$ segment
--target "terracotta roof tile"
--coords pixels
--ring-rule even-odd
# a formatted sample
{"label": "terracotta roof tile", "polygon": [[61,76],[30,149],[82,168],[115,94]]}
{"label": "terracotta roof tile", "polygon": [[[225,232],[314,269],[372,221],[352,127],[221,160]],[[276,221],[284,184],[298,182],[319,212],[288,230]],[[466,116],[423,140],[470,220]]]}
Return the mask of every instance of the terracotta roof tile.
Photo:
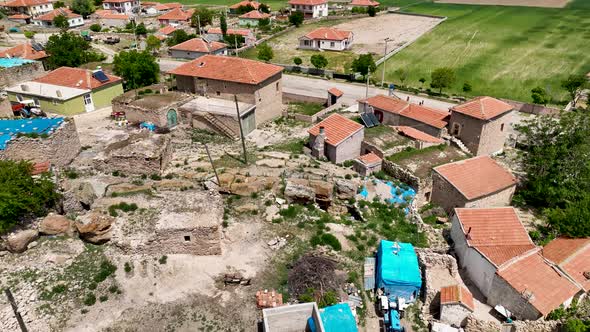
{"label": "terracotta roof tile", "polygon": [[38,175],[49,171],[51,166],[51,163],[48,161],[44,161],[46,162],[42,162],[33,164],[33,169],[31,175]]}
{"label": "terracotta roof tile", "polygon": [[227,47],[227,45],[223,43],[214,41],[210,42],[205,41],[201,38],[194,38],[189,40],[182,43],[176,45],[170,48],[172,50],[190,51],[194,52],[207,53],[211,53]]}
{"label": "terracotta roof tile", "polygon": [[404,135],[414,139],[417,140],[429,143],[443,143],[444,141],[443,139],[432,136],[426,133],[411,127],[407,126],[393,126],[396,130]]}
{"label": "terracotta roof tile", "polygon": [[459,208],[455,209],[456,216],[466,237],[468,245],[479,251],[498,267],[513,258],[519,256],[535,247],[519,219],[513,207],[502,207],[500,208],[489,208],[483,209]]}
{"label": "terracotta roof tile", "polygon": [[92,76],[92,71],[78,68],[65,67],[61,67],[41,77],[34,80],[36,82],[81,89],[95,89],[116,82],[120,82],[121,78],[116,76],[105,74],[109,79],[109,81],[102,83]]}
{"label": "terracotta roof tile", "polygon": [[7,7],[27,7],[34,6],[51,3],[53,1],[51,0],[16,0],[3,4],[2,5],[2,6]]}
{"label": "terracotta roof tile", "polygon": [[170,25],[168,25],[158,30],[158,33],[165,35],[168,35],[172,33],[177,30],[176,28]]}
{"label": "terracotta roof tile", "polygon": [[239,17],[239,18],[246,19],[262,19],[269,18],[272,16],[271,15],[267,13],[263,13],[257,10],[253,10],[240,16]]}
{"label": "terracotta roof tile", "polygon": [[39,16],[35,18],[35,20],[44,21],[53,21],[54,18],[61,15],[66,17],[70,19],[75,18],[81,18],[82,16],[73,12],[69,9],[65,8],[59,8],[45,14]]}
{"label": "terracotta roof tile", "polygon": [[500,100],[490,97],[485,96],[481,96],[473,99],[457,106],[451,107],[451,110],[479,119],[488,120],[510,111],[514,109],[514,107]]}
{"label": "terracotta roof tile", "polygon": [[440,291],[440,301],[441,305],[448,304],[461,304],[474,312],[475,308],[473,297],[469,290],[467,290],[464,286],[454,285],[450,286],[442,287]]}
{"label": "terracotta roof tile", "polygon": [[558,265],[569,275],[579,283],[584,288],[585,292],[590,290],[590,278],[586,277],[583,273],[590,273],[590,238],[573,239],[569,238],[557,238],[545,246],[542,252],[543,256]]}
{"label": "terracotta roof tile", "polygon": [[376,1],[368,0],[352,0],[350,4],[350,5],[354,7],[371,6],[375,6],[375,7],[380,5],[380,3]]}
{"label": "terracotta roof tile", "polygon": [[545,316],[577,293],[580,289],[570,281],[555,268],[545,261],[539,252],[533,252],[504,267],[500,268],[496,273],[513,287],[516,291],[529,298],[528,302],[532,304],[543,316]]}
{"label": "terracotta roof tile", "polygon": [[158,16],[157,20],[167,20],[182,21],[186,21],[190,20],[193,13],[193,11],[191,10],[184,11],[182,8],[175,8],[170,11],[162,15]]}
{"label": "terracotta roof tile", "polygon": [[228,7],[231,9],[237,9],[240,7],[244,6],[244,7],[249,5],[253,7],[255,9],[259,9],[260,5],[260,3],[256,1],[251,1],[245,0]]}
{"label": "terracotta roof tile", "polygon": [[451,163],[436,167],[432,169],[443,177],[463,195],[466,199],[471,200],[491,194],[516,185],[516,180],[514,176],[495,161],[488,156],[480,156]]}
{"label": "terracotta roof tile", "polygon": [[435,109],[410,103],[401,100],[397,98],[382,95],[378,95],[359,101],[378,109],[396,114],[421,122],[439,129],[444,127],[448,124],[446,120],[450,114],[448,111]]}
{"label": "terracotta roof tile", "polygon": [[344,93],[340,90],[336,88],[333,87],[328,90],[328,94],[329,93],[337,97],[341,97]]}
{"label": "terracotta roof tile", "polygon": [[133,0],[103,0],[104,3],[118,3],[133,2]]}
{"label": "terracotta roof tile", "polygon": [[[247,29],[234,29],[228,28],[227,31],[227,35],[237,35],[248,36],[251,32],[251,30]],[[222,34],[221,28],[211,28],[206,32],[209,34]]]}
{"label": "terracotta roof tile", "polygon": [[258,84],[283,71],[282,67],[257,61],[234,57],[206,55],[180,66],[169,72],[171,74],[185,76],[189,76],[248,84]]}
{"label": "terracotta roof tile", "polygon": [[291,4],[296,5],[318,5],[327,3],[327,0],[291,0],[287,3]]}
{"label": "terracotta roof tile", "polygon": [[37,51],[33,49],[30,42],[25,42],[9,49],[0,52],[0,57],[5,57],[9,56],[12,57],[16,57],[31,60],[38,60],[44,58],[48,56],[45,51]]}
{"label": "terracotta roof tile", "polygon": [[337,113],[331,115],[307,131],[310,135],[317,136],[319,133],[319,128],[324,127],[326,138],[326,143],[336,146],[355,133],[363,129],[364,126]]}
{"label": "terracotta roof tile", "polygon": [[32,17],[31,16],[24,14],[16,14],[8,16],[8,19],[22,19],[20,20],[24,19],[28,19]]}
{"label": "terracotta roof tile", "polygon": [[128,15],[115,12],[108,10],[98,10],[94,13],[98,18],[103,19],[113,19],[126,20],[130,19]]}
{"label": "terracotta roof tile", "polygon": [[368,165],[379,163],[383,162],[382,161],[382,160],[379,156],[372,152],[368,153],[357,158],[363,163],[363,164]]}
{"label": "terracotta roof tile", "polygon": [[281,306],[283,305],[283,301],[282,294],[277,292],[274,290],[269,291],[267,290],[260,290],[256,292],[257,306],[260,308],[269,308]]}
{"label": "terracotta roof tile", "polygon": [[557,264],[560,264],[583,248],[590,244],[590,238],[570,238],[560,237],[549,242],[543,249],[543,255],[548,259]]}
{"label": "terracotta roof tile", "polygon": [[321,27],[310,32],[303,37],[314,40],[331,40],[340,41],[348,39],[352,36],[352,32],[328,27]]}

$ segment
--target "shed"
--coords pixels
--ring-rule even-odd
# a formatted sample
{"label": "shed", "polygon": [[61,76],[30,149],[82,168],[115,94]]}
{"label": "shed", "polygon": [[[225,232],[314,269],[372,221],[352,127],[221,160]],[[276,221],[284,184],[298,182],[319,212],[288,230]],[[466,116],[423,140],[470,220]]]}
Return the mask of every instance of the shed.
{"label": "shed", "polygon": [[324,327],[324,331],[329,332],[357,332],[358,330],[355,318],[349,305],[345,303],[340,303],[335,305],[320,309],[320,316]]}
{"label": "shed", "polygon": [[452,285],[450,286],[442,287],[440,291],[440,320],[445,323],[458,326],[463,325],[467,316],[475,310],[474,302],[472,294],[464,286],[456,285]]}
{"label": "shed", "polygon": [[394,301],[398,298],[403,298],[407,303],[414,302],[418,296],[422,285],[422,281],[416,253],[412,244],[382,240],[379,246],[377,256],[377,275],[376,279],[377,287],[384,290],[384,294],[388,297],[390,301]]}

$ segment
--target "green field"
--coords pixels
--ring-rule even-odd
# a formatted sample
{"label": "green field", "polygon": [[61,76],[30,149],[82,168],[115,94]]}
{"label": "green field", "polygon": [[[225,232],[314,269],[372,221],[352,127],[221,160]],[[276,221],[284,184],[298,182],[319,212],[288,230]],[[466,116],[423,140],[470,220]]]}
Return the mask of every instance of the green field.
{"label": "green field", "polygon": [[[466,81],[474,87],[470,95],[489,95],[525,101],[530,101],[530,90],[537,86],[545,87],[556,100],[565,99],[567,94],[560,88],[560,81],[570,74],[585,74],[590,72],[590,1],[582,0],[575,0],[565,9],[553,9],[518,7],[451,5],[424,3],[406,7],[405,10],[418,13],[447,16],[448,20],[391,59],[386,64],[386,77],[388,81],[397,81],[394,71],[400,67],[409,70],[409,77],[404,84],[419,87],[419,79],[424,76],[429,82],[431,70],[445,66],[455,68],[457,80],[453,87],[445,91],[464,94],[460,89]],[[403,6],[413,1],[403,1]]]}

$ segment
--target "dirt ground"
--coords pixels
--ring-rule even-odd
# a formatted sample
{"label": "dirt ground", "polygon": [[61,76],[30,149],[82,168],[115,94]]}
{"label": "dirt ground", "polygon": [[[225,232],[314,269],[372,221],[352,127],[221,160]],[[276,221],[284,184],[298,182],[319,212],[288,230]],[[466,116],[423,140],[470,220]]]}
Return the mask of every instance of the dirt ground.
{"label": "dirt ground", "polygon": [[514,6],[540,7],[555,8],[564,8],[570,0],[436,0],[437,3],[464,4],[487,5]]}

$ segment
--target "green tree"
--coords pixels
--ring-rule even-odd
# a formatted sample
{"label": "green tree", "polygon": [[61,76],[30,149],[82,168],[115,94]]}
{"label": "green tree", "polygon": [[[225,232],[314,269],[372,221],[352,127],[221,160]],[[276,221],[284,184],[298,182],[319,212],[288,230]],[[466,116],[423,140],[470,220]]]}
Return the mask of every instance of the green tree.
{"label": "green tree", "polygon": [[561,87],[566,90],[569,94],[572,102],[574,109],[576,105],[576,98],[579,90],[587,84],[587,78],[583,75],[570,75],[567,79],[561,82]]}
{"label": "green tree", "polygon": [[78,35],[70,32],[63,32],[61,33],[50,36],[45,47],[46,52],[51,56],[47,59],[47,63],[50,68],[57,68],[62,66],[77,67],[83,64],[90,62],[100,61],[107,58],[103,55],[95,52],[91,50],[90,43]]}
{"label": "green tree", "polygon": [[357,58],[353,60],[352,65],[352,70],[355,72],[359,72],[361,75],[366,76],[369,72],[369,71],[374,73],[376,70],[376,65],[371,54],[362,54],[357,57]]}
{"label": "green tree", "polygon": [[72,11],[78,14],[83,16],[85,18],[87,17],[95,11],[94,3],[90,0],[73,0],[71,7]]}
{"label": "green tree", "polygon": [[536,87],[531,90],[531,97],[533,101],[533,103],[542,105],[546,105],[550,100],[550,99],[545,89],[544,89],[540,87]]}
{"label": "green tree", "polygon": [[249,12],[256,9],[252,6],[253,5],[248,4],[244,6],[240,6],[236,9],[236,13],[237,15],[241,15]]}
{"label": "green tree", "polygon": [[211,25],[214,17],[214,12],[211,10],[205,7],[200,7],[196,8],[191,18],[191,27],[198,27],[199,23],[201,27],[204,27],[208,25]]}
{"label": "green tree", "polygon": [[146,49],[149,51],[157,51],[161,47],[161,43],[160,39],[153,35],[149,35],[146,40]]}
{"label": "green tree", "polygon": [[153,84],[158,82],[158,77],[160,69],[154,56],[152,56],[148,51],[139,52],[135,50],[125,52],[121,52],[114,57],[113,64],[113,69],[114,73],[120,76],[124,79],[124,84],[126,89],[132,89]]}
{"label": "green tree", "polygon": [[241,35],[237,35],[231,34],[233,35],[227,35],[224,37],[224,41],[228,46],[230,48],[240,48],[245,42],[245,37]]}
{"label": "green tree", "polygon": [[59,194],[55,190],[55,185],[48,176],[44,175],[39,178],[34,178],[31,176],[33,168],[31,163],[24,161],[20,161],[0,160],[0,234],[5,233],[11,229],[11,227],[24,218],[44,215],[47,209],[53,207],[59,198]]}
{"label": "green tree", "polygon": [[260,60],[265,61],[269,61],[274,57],[274,53],[272,49],[268,44],[265,43],[258,46],[257,58]]}
{"label": "green tree", "polygon": [[312,65],[316,68],[320,69],[324,68],[328,65],[328,61],[326,57],[322,54],[315,54],[311,56],[310,61]]}
{"label": "green tree", "polygon": [[89,28],[91,31],[95,32],[99,32],[103,29],[102,28],[101,26],[102,25],[94,23],[96,24],[92,24]]}
{"label": "green tree", "polygon": [[53,3],[53,8],[55,9],[62,8],[66,7],[65,3],[62,1],[57,1]]}
{"label": "green tree", "polygon": [[468,93],[472,91],[472,87],[470,83],[466,82],[464,83],[462,88],[463,92]]}
{"label": "green tree", "polygon": [[431,83],[430,85],[432,88],[439,89],[439,94],[442,93],[442,89],[450,87],[455,81],[455,74],[453,69],[448,67],[441,67],[443,68],[438,68],[434,70],[431,74]]}
{"label": "green tree", "polygon": [[565,332],[586,332],[590,331],[590,320],[585,321],[580,319],[574,318],[570,318],[565,322],[564,327],[563,326]]}
{"label": "green tree", "polygon": [[147,30],[143,22],[141,23],[135,27],[135,34],[138,35],[147,35]]}
{"label": "green tree", "polygon": [[222,35],[224,38],[227,34],[227,27],[228,29],[226,17],[225,15],[221,15],[220,20],[220,27],[222,34]]}
{"label": "green tree", "polygon": [[[409,73],[406,69],[402,68],[398,68],[394,73],[399,79],[402,85],[403,85],[405,81],[408,77]],[[371,7],[370,7],[368,8],[373,8]]]}
{"label": "green tree", "polygon": [[298,66],[302,64],[302,59],[300,57],[297,57],[293,58],[293,60],[294,64]]}
{"label": "green tree", "polygon": [[259,7],[259,10],[264,13],[270,13],[271,11],[270,7],[266,4],[265,3],[261,3]]}
{"label": "green tree", "polygon": [[263,31],[269,31],[270,29],[270,19],[268,18],[263,18],[265,19],[260,19],[258,22],[258,28]]}
{"label": "green tree", "polygon": [[173,32],[167,40],[167,45],[169,46],[173,46],[193,38],[196,36],[192,34],[191,35],[187,34],[184,30],[180,29],[178,29]]}
{"label": "green tree", "polygon": [[93,0],[93,3],[96,9],[97,8],[103,7],[103,0]]}
{"label": "green tree", "polygon": [[296,12],[292,12],[289,16],[289,20],[290,24],[294,25],[297,27],[298,27],[303,23],[304,19],[304,13],[300,11],[294,11]]}
{"label": "green tree", "polygon": [[367,14],[371,17],[375,17],[377,12],[376,8],[373,6],[369,6],[367,9]]}
{"label": "green tree", "polygon": [[422,88],[423,86],[426,81],[426,79],[422,77],[419,79],[420,84],[421,82]]}
{"label": "green tree", "polygon": [[570,237],[590,237],[590,194],[586,193],[579,201],[567,202],[565,208],[557,208],[547,209],[545,212],[549,225],[560,235],[564,235]]}
{"label": "green tree", "polygon": [[66,16],[60,14],[60,15],[55,16],[52,22],[54,26],[62,30],[66,30],[69,28],[69,24],[68,20]]}

